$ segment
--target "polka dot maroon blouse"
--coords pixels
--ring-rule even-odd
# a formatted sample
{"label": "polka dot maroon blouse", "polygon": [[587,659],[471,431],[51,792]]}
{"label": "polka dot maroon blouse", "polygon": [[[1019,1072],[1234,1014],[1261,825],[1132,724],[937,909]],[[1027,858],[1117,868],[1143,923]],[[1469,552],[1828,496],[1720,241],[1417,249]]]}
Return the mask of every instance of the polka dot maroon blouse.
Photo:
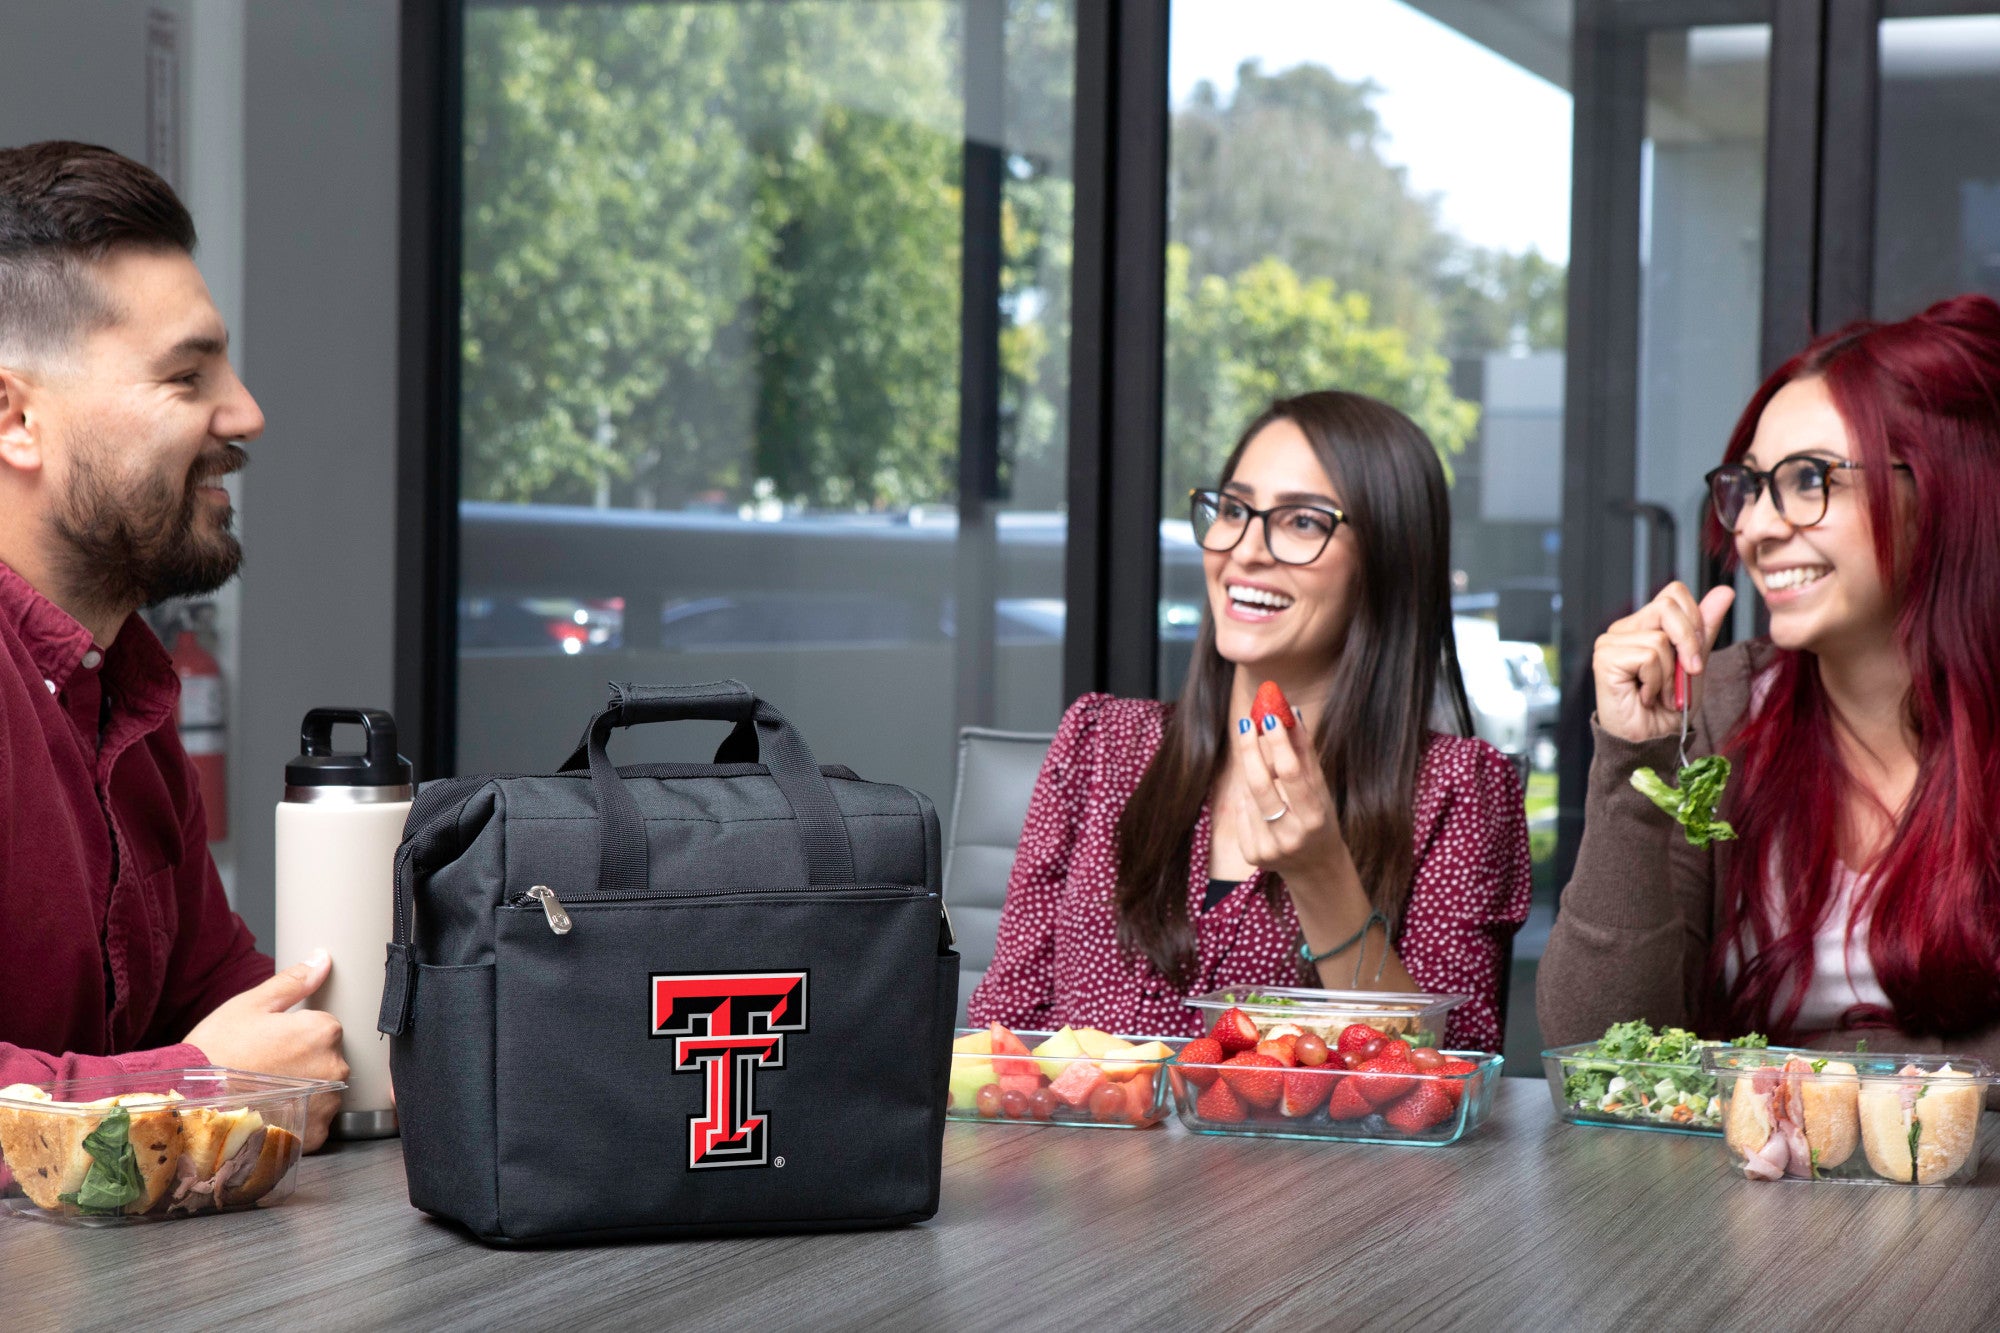
{"label": "polka dot maroon blouse", "polygon": [[[1192,989],[1179,990],[1144,958],[1125,956],[1117,946],[1114,907],[1117,821],[1161,742],[1166,705],[1091,693],[1066,712],[1038,778],[1020,841],[999,926],[994,962],[968,1002],[971,1021],[1041,1031],[1072,1022],[1127,1034],[1190,1035],[1201,1031],[1200,1013],[1181,1004],[1185,996],[1233,985],[1298,985],[1298,919],[1282,890],[1275,909],[1266,902],[1261,871],[1205,912],[1211,825],[1205,804],[1191,842],[1188,909],[1197,929],[1197,964]],[[1531,890],[1530,857],[1521,789],[1509,760],[1484,741],[1433,734],[1420,766],[1414,802],[1415,876],[1396,946],[1407,971],[1427,991],[1471,996],[1449,1016],[1445,1042],[1453,1048],[1495,1050],[1501,1045],[1498,1005],[1507,942],[1527,916]]]}

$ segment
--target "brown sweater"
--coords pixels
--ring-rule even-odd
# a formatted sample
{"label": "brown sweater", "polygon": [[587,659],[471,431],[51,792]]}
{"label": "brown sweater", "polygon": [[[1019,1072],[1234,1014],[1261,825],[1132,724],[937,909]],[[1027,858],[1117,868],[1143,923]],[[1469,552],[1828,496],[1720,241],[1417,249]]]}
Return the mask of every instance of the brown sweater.
{"label": "brown sweater", "polygon": [[[1607,734],[1593,723],[1594,750],[1578,857],[1537,975],[1537,1015],[1549,1046],[1595,1040],[1612,1023],[1641,1018],[1655,1025],[1691,1026],[1712,941],[1719,933],[1723,902],[1717,886],[1724,883],[1735,844],[1721,841],[1701,850],[1688,844],[1678,825],[1629,784],[1635,767],[1650,766],[1665,776],[1677,770],[1677,735],[1637,744]],[[1690,758],[1713,753],[1747,710],[1753,677],[1769,662],[1772,648],[1762,640],[1718,651],[1696,683],[1688,743]],[[1808,1040],[1815,1047],[1849,1050],[1863,1037],[1874,1052],[1949,1052],[1980,1057],[2000,1067],[2000,1021],[1979,1032],[1942,1039],[1880,1030],[1832,1031]]]}

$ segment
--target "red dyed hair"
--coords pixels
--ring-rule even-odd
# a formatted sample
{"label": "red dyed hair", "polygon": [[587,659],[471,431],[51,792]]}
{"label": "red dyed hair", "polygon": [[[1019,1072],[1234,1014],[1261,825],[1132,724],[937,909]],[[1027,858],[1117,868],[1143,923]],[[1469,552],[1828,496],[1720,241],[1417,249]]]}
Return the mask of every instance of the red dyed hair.
{"label": "red dyed hair", "polygon": [[[1897,639],[1913,683],[1905,706],[1918,741],[1919,774],[1887,848],[1867,871],[1856,915],[1871,915],[1869,954],[1894,1014],[1850,1014],[1855,1025],[1886,1021],[1909,1033],[1951,1034],[1988,1026],[2000,1013],[2000,304],[1968,294],[1896,323],[1859,322],[1816,341],[1772,375],[1749,402],[1729,441],[1726,462],[1746,454],[1765,406],[1784,384],[1821,377],[1852,438],[1878,566],[1897,600]],[[1722,997],[1714,1026],[1790,1039],[1813,969],[1813,936],[1831,906],[1839,829],[1854,781],[1839,758],[1830,710],[1812,653],[1776,650],[1767,694],[1723,746],[1738,769],[1730,815],[1740,835],[1726,886],[1724,925],[1709,963],[1709,995]],[[1893,460],[1908,464],[1916,498],[1907,523],[1881,521],[1896,511]],[[1712,548],[1734,559],[1733,540],[1710,512],[1704,535]],[[1725,996],[1719,979],[1732,943],[1745,963]]]}

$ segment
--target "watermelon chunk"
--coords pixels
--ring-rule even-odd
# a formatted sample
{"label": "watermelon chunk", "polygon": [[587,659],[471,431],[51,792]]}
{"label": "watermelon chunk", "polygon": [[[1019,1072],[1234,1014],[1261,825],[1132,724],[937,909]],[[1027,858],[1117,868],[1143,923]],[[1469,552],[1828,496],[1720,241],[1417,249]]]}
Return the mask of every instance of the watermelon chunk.
{"label": "watermelon chunk", "polygon": [[[1040,1077],[1039,1063],[1030,1057],[1029,1048],[1012,1032],[996,1022],[990,1025],[992,1063],[995,1073],[1003,1082],[1008,1076],[1025,1074]],[[1019,1059],[1001,1058],[1014,1056],[1023,1057]]]}
{"label": "watermelon chunk", "polygon": [[1093,1092],[1108,1081],[1103,1072],[1095,1063],[1084,1060],[1073,1060],[1057,1079],[1051,1083],[1050,1090],[1069,1106],[1081,1108],[1087,1104]]}

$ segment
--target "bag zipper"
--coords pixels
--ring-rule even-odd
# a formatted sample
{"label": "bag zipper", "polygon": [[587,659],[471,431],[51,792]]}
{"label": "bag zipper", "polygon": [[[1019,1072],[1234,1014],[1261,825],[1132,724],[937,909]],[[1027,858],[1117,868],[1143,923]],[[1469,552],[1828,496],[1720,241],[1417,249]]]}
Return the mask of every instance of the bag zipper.
{"label": "bag zipper", "polygon": [[[926,890],[893,886],[855,886],[851,889],[801,888],[797,889],[726,891],[710,894],[659,894],[637,897],[626,895],[587,895],[571,897],[571,903],[629,903],[675,901],[712,901],[718,898],[766,899],[775,896],[800,896],[815,900],[854,901],[857,893],[868,895],[868,900],[892,896],[940,899],[940,916],[945,914],[940,894]],[[520,909],[539,904],[553,935],[562,936],[571,933],[574,923],[567,910],[552,889],[545,885],[536,885],[509,901],[509,907]]]}
{"label": "bag zipper", "polygon": [[529,899],[540,902],[552,932],[558,936],[569,934],[573,927],[573,922],[551,889],[542,884],[530,888],[521,898],[516,900],[516,905],[524,905]]}

